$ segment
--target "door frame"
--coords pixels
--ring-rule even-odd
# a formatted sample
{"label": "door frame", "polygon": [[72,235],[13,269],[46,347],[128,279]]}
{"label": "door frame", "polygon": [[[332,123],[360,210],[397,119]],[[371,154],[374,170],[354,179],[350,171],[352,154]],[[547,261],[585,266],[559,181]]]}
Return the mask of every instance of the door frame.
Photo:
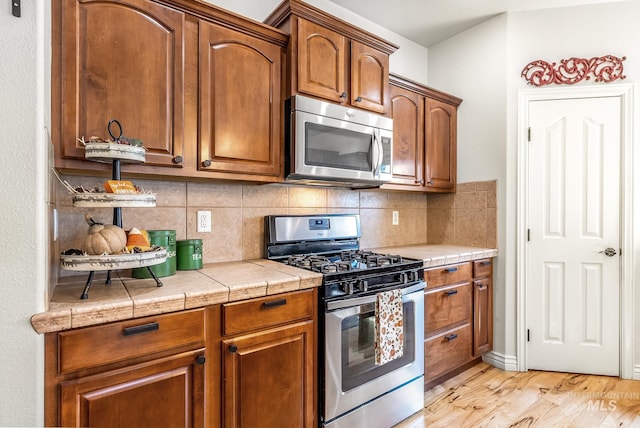
{"label": "door frame", "polygon": [[619,97],[621,102],[622,139],[620,172],[621,176],[620,241],[622,251],[620,267],[620,378],[630,379],[634,378],[634,325],[633,320],[635,300],[634,293],[635,283],[633,263],[634,257],[634,243],[640,243],[639,229],[640,222],[636,220],[638,227],[634,228],[634,200],[633,196],[634,180],[633,165],[640,165],[640,161],[633,161],[638,154],[633,151],[634,98],[636,95],[635,84],[569,87],[546,89],[523,89],[518,92],[517,180],[516,257],[516,327],[517,365],[518,371],[528,371],[527,346],[527,324],[526,301],[527,279],[527,245],[528,205],[527,199],[528,181],[528,127],[529,103],[535,101],[586,98]]}

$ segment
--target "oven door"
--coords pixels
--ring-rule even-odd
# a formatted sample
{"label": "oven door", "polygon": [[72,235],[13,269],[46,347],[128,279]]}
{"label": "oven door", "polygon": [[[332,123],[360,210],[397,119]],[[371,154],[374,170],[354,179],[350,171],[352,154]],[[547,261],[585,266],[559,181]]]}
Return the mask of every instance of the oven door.
{"label": "oven door", "polygon": [[325,389],[324,408],[324,419],[325,423],[355,408],[419,378],[424,375],[424,281],[403,288],[403,307],[404,345],[402,357],[378,366],[374,362],[375,312],[376,295],[359,298],[347,299],[328,303],[325,315],[325,362],[324,385]]}

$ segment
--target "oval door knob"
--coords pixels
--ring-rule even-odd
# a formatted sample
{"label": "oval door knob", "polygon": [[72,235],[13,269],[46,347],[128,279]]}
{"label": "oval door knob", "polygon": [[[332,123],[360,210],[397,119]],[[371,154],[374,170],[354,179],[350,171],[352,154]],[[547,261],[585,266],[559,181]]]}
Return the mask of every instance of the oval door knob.
{"label": "oval door knob", "polygon": [[355,100],[355,102],[362,102],[362,97],[358,96]]}
{"label": "oval door knob", "polygon": [[234,353],[238,351],[238,347],[234,344],[233,344],[229,346],[228,349],[229,352]]}
{"label": "oval door knob", "polygon": [[202,355],[201,355],[196,358],[196,363],[199,365],[203,365],[206,361],[206,357]]}
{"label": "oval door knob", "polygon": [[613,248],[609,247],[604,250],[599,252],[600,253],[604,253],[606,256],[611,257],[615,256],[617,253],[617,251]]}
{"label": "oval door knob", "polygon": [[175,156],[173,159],[173,163],[178,164],[182,163],[183,159],[182,156]]}
{"label": "oval door knob", "polygon": [[340,98],[345,99],[346,99],[347,95],[347,93],[346,92],[342,92],[340,95]]}
{"label": "oval door knob", "polygon": [[212,163],[211,160],[207,159],[206,161],[205,159],[202,163],[204,167],[210,167]]}

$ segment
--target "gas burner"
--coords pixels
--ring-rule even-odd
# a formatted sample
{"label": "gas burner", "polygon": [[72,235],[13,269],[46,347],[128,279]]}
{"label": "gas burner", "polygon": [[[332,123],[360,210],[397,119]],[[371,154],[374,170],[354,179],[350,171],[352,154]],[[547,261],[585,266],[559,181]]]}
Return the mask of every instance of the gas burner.
{"label": "gas burner", "polygon": [[332,263],[324,263],[326,264],[319,265],[317,269],[312,269],[314,270],[323,273],[334,273],[338,271],[337,265],[336,265]]}

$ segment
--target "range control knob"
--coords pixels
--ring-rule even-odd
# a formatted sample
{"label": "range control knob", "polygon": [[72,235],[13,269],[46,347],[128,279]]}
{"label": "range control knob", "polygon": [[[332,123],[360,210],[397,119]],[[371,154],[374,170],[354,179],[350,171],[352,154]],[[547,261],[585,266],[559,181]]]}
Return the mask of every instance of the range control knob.
{"label": "range control knob", "polygon": [[358,289],[363,292],[369,291],[368,290],[368,283],[367,281],[362,279],[358,281]]}
{"label": "range control knob", "polygon": [[409,280],[410,282],[414,282],[418,281],[418,275],[417,271],[410,271],[408,274]]}
{"label": "range control knob", "polygon": [[340,288],[345,294],[349,294],[349,295],[353,294],[354,290],[354,286],[353,282],[344,281],[344,282],[340,284]]}

